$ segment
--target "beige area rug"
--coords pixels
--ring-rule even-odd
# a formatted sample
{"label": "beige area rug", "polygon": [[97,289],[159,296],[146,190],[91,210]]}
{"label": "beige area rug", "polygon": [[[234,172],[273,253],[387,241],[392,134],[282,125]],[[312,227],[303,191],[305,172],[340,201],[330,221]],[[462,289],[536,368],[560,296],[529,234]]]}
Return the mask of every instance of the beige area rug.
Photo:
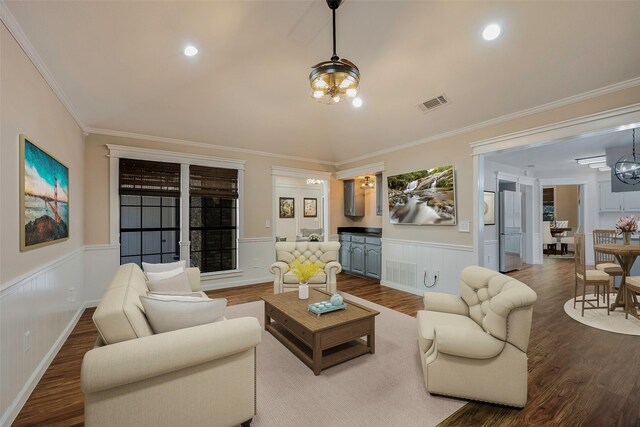
{"label": "beige area rug", "polygon": [[[601,310],[585,310],[585,314],[582,318],[581,311],[581,304],[577,302],[575,310],[573,307],[574,303],[573,297],[565,303],[564,310],[570,317],[579,322],[588,326],[599,329],[611,332],[630,335],[640,335],[640,321],[632,316],[626,319],[622,308],[618,308],[607,315],[607,311],[603,309]],[[610,294],[610,299],[612,303],[615,299],[615,294]]]}
{"label": "beige area rug", "polygon": [[[269,333],[263,331],[261,344],[257,347],[257,414],[251,426],[260,427],[316,426],[321,427],[352,426],[422,426],[435,426],[464,405],[467,401],[430,395],[426,390],[419,355],[415,318],[400,313],[352,296],[344,294],[345,298],[372,308],[380,312],[376,319],[376,354],[364,355],[323,371],[317,378],[313,372]],[[264,328],[264,305],[262,301],[227,307],[225,315],[229,318],[249,316],[256,317]]]}

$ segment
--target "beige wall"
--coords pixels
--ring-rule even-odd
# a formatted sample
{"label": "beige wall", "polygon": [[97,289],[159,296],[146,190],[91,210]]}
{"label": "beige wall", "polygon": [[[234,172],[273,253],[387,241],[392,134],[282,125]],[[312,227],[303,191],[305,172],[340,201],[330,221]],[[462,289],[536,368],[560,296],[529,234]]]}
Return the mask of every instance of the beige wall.
{"label": "beige wall", "polygon": [[555,186],[555,216],[556,220],[569,221],[569,226],[575,230],[578,225],[578,209],[579,187],[578,185],[562,185],[560,186]]}
{"label": "beige wall", "polygon": [[87,192],[85,200],[85,235],[87,244],[109,244],[109,162],[106,144],[112,144],[181,152],[225,158],[245,160],[244,185],[244,238],[271,237],[272,229],[265,227],[265,220],[272,221],[272,176],[271,167],[276,166],[325,171],[334,171],[333,166],[227,151],[127,138],[92,134],[86,137],[86,162]]}
{"label": "beige wall", "polygon": [[[563,121],[633,104],[640,103],[640,85],[632,88],[523,117],[473,131],[390,153],[372,157],[366,160],[340,165],[337,170],[342,170],[373,163],[385,161],[384,182],[387,176],[428,168],[451,164],[455,167],[457,216],[458,221],[467,220],[473,225],[473,168],[471,143],[494,137]],[[387,192],[385,187],[383,199],[385,203],[382,218],[383,236],[389,238],[467,245],[472,246],[474,229],[469,233],[460,233],[457,226],[428,226],[394,225],[390,224],[386,207]],[[339,224],[344,221],[338,214],[337,209],[332,207],[332,224]],[[334,198],[334,186],[332,186],[332,201]],[[401,144],[407,141],[394,141]]]}
{"label": "beige wall", "polygon": [[[33,271],[83,246],[84,242],[83,230],[84,160],[84,148],[82,131],[3,24],[0,27],[0,112],[1,143],[0,148],[0,282],[3,286],[9,281]],[[20,252],[19,189],[19,136],[22,132],[26,134],[34,143],[54,156],[69,168],[70,209],[69,214],[70,237],[67,241],[27,251]]]}

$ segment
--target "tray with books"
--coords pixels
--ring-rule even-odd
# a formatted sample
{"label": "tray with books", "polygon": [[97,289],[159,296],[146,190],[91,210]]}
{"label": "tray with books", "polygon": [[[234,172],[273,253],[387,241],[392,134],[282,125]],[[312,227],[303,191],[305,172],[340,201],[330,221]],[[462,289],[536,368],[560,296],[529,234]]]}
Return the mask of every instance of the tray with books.
{"label": "tray with books", "polygon": [[308,311],[309,311],[319,316],[323,314],[339,310],[347,309],[347,305],[344,302],[339,305],[334,305],[329,301],[322,301],[324,302],[313,303],[308,305]]}

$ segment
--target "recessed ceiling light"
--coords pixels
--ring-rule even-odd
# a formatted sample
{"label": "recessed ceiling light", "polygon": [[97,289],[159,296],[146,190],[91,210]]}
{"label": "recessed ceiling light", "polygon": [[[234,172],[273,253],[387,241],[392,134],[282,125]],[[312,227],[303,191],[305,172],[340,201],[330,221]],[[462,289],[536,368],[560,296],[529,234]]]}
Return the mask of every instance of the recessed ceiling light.
{"label": "recessed ceiling light", "polygon": [[363,104],[363,100],[359,97],[355,98],[354,98],[352,102],[352,105],[357,108],[361,107]]}
{"label": "recessed ceiling light", "polygon": [[495,39],[500,36],[501,31],[501,27],[497,24],[491,24],[487,26],[486,26],[482,34],[484,39],[489,41]]}
{"label": "recessed ceiling light", "polygon": [[592,163],[587,166],[590,168],[602,168],[607,166],[606,162],[599,162],[597,163]]}
{"label": "recessed ceiling light", "polygon": [[194,56],[198,53],[198,49],[195,47],[191,45],[188,45],[184,50],[184,54],[187,56]]}
{"label": "recessed ceiling light", "polygon": [[595,163],[599,163],[606,162],[606,156],[602,155],[600,156],[595,156],[583,158],[576,159],[577,163],[581,165],[587,165]]}

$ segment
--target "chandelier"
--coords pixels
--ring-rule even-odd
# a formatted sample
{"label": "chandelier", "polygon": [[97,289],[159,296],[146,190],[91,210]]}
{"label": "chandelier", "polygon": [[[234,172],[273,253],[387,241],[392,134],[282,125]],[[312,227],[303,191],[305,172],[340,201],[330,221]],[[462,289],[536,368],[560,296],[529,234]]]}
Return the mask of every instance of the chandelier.
{"label": "chandelier", "polygon": [[375,183],[369,176],[365,176],[363,181],[361,181],[361,183],[360,187],[364,189],[371,189],[375,188]]}
{"label": "chandelier", "polygon": [[343,0],[327,0],[327,4],[332,11],[333,23],[333,55],[330,60],[322,62],[314,66],[309,76],[312,97],[317,100],[329,104],[337,104],[343,99],[353,99],[357,97],[359,90],[360,75],[357,66],[348,60],[339,58],[336,53],[336,10],[341,4]]}
{"label": "chandelier", "polygon": [[632,131],[632,138],[633,142],[632,149],[632,156],[626,155],[620,158],[615,164],[614,175],[622,182],[629,185],[637,185],[640,181],[640,164],[636,156],[635,147],[635,127]]}

